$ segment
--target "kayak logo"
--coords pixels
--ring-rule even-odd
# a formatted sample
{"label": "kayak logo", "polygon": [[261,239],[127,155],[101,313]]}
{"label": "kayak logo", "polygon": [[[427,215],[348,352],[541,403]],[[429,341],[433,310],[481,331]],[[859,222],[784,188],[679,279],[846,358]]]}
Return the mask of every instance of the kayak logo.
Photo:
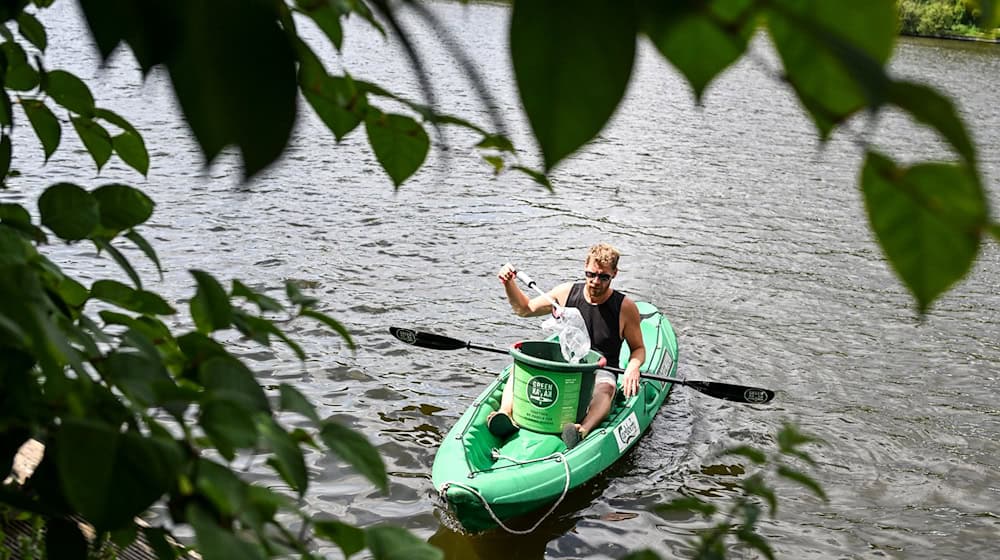
{"label": "kayak logo", "polygon": [[763,403],[768,401],[768,396],[766,392],[762,390],[758,389],[747,389],[744,393],[745,400],[749,403]]}
{"label": "kayak logo", "polygon": [[394,333],[397,338],[405,343],[411,344],[415,344],[417,339],[417,335],[415,331],[408,329],[404,329],[400,328]]}
{"label": "kayak logo", "polygon": [[620,453],[624,452],[640,435],[640,427],[634,411],[614,430],[615,437]]}
{"label": "kayak logo", "polygon": [[526,386],[526,397],[530,403],[539,408],[547,408],[551,406],[558,400],[559,390],[556,384],[549,378],[542,376],[535,376],[529,380]]}

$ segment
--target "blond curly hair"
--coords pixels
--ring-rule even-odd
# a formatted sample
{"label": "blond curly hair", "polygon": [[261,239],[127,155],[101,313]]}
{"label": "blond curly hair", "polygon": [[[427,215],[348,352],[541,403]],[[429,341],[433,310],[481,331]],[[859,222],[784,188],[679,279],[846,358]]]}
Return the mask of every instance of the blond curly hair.
{"label": "blond curly hair", "polygon": [[600,265],[610,267],[613,271],[617,271],[617,267],[620,256],[620,252],[612,245],[605,243],[600,243],[590,248],[584,264],[588,264],[592,261]]}

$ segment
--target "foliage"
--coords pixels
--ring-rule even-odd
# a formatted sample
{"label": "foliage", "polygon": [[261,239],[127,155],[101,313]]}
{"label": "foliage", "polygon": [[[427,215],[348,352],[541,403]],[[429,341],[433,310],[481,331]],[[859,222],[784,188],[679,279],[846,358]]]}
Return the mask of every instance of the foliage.
{"label": "foliage", "polygon": [[[518,171],[551,189],[547,173],[601,132],[627,91],[639,38],[646,39],[687,78],[698,101],[719,74],[742,57],[755,33],[767,32],[780,57],[783,75],[824,140],[859,112],[896,108],[937,132],[954,153],[941,162],[899,163],[868,144],[860,180],[870,224],[892,267],[913,294],[921,313],[970,269],[985,235],[1000,236],[983,191],[975,146],[950,100],[929,87],[892,78],[886,71],[896,31],[896,6],[888,0],[802,3],[794,0],[590,0],[572,3],[514,2],[510,33],[510,52],[523,106],[541,150],[542,171],[523,163],[495,113],[492,131],[438,110],[423,60],[388,0],[173,0],[77,0],[103,58],[122,46],[130,50],[144,73],[164,67],[184,116],[208,163],[227,147],[238,148],[248,178],[283,156],[299,111],[307,104],[338,141],[363,129],[373,154],[396,189],[420,169],[439,130],[453,126],[475,134],[475,148],[497,172]],[[315,320],[333,329],[352,347],[348,331],[293,284],[286,285],[284,302],[237,280],[224,283],[207,271],[191,270],[195,290],[187,306],[189,324],[168,301],[149,289],[122,249],[133,245],[160,270],[158,255],[141,232],[156,206],[144,193],[126,184],[79,185],[57,179],[39,195],[34,211],[19,203],[0,203],[0,471],[7,472],[18,446],[32,436],[47,444],[46,457],[26,485],[0,487],[0,504],[54,520],[76,513],[92,524],[103,539],[127,542],[136,536],[132,518],[157,503],[167,503],[171,525],[190,527],[205,558],[310,556],[310,538],[335,542],[348,557],[365,548],[378,558],[437,554],[404,531],[387,527],[361,528],[304,514],[296,504],[310,488],[302,448],[325,447],[384,490],[388,482],[381,459],[363,436],[327,419],[290,384],[266,392],[250,369],[214,338],[232,329],[266,347],[278,340],[303,360],[304,350],[284,332],[285,320]],[[98,104],[87,85],[72,73],[44,65],[49,40],[41,13],[53,0],[0,0],[0,182],[16,189],[17,173],[10,169],[15,133],[32,130],[48,161],[71,127],[100,171],[113,156],[145,176],[150,157],[141,134],[125,118]],[[342,70],[332,74],[297,27],[314,24],[338,52],[346,40],[343,21],[355,17],[400,42],[422,82],[426,102],[417,102]],[[90,245],[117,264],[123,274],[85,284],[45,256],[49,240]],[[269,465],[290,489],[282,492],[248,482],[232,466],[235,459],[266,451]],[[55,521],[59,537],[46,540],[50,556],[74,558],[87,546],[76,526]],[[420,2],[401,3],[450,46],[449,33]],[[464,53],[452,52],[489,107],[491,94]],[[166,559],[166,529],[154,526],[140,531]],[[996,24],[995,2],[982,1],[982,22]],[[289,418],[307,418],[309,428],[289,428]]]}
{"label": "foliage", "polygon": [[[293,386],[285,384],[267,393],[244,363],[213,338],[230,329],[266,347],[278,340],[304,361],[305,351],[284,332],[290,320],[313,320],[333,329],[352,350],[355,344],[347,330],[293,283],[285,284],[285,303],[235,279],[227,287],[208,271],[190,270],[196,289],[187,306],[193,327],[172,329],[168,324],[184,324],[173,305],[148,288],[122,248],[132,244],[161,271],[158,255],[141,231],[155,210],[154,202],[136,188],[115,182],[93,188],[57,181],[38,196],[36,214],[18,203],[0,203],[0,472],[9,473],[15,452],[31,437],[45,442],[45,456],[25,485],[5,484],[0,490],[0,505],[47,524],[44,540],[33,540],[31,550],[51,558],[105,557],[111,541],[124,546],[141,534],[162,558],[174,558],[164,527],[136,528],[133,519],[157,503],[167,504],[171,526],[189,525],[204,558],[261,558],[296,554],[308,558],[313,537],[339,544],[346,556],[368,547],[377,558],[394,558],[401,548],[438,554],[404,531],[377,527],[362,530],[333,520],[314,519],[299,507],[310,483],[303,453],[305,446],[329,450],[385,492],[389,482],[380,456],[367,440],[347,426],[320,417],[319,411]],[[244,11],[237,4],[183,2],[168,7],[145,2],[82,2],[98,41],[104,48],[118,31],[130,39],[145,70],[166,59],[181,105],[209,158],[229,142],[240,143],[248,174],[260,169],[284,150],[284,140],[272,144],[294,117],[296,72],[289,65],[295,51],[273,5],[261,2]],[[150,159],[142,136],[125,118],[97,104],[87,85],[72,73],[43,65],[48,36],[37,14],[49,1],[0,3],[3,20],[0,65],[3,180],[11,187],[15,174],[8,174],[15,130],[33,130],[48,160],[60,147],[64,130],[70,123],[99,170],[114,156],[145,176]],[[412,118],[366,113],[376,153],[399,182],[412,172],[415,153],[428,147],[400,141],[413,135]],[[129,284],[109,276],[86,285],[44,255],[49,241],[90,244],[117,263]],[[145,25],[180,25],[180,16],[191,17],[200,6],[220,29],[197,27],[173,52],[160,42],[169,33],[148,33],[145,39],[127,27],[130,18],[164,17]],[[249,482],[232,464],[239,458],[262,452],[287,492]],[[271,116],[252,132],[222,111],[205,87],[246,101],[241,110],[265,110]],[[263,91],[246,83],[248,64],[292,85]],[[205,69],[193,49],[227,48]],[[68,516],[80,516],[98,532],[90,542]],[[14,128],[18,106],[32,128]],[[309,428],[289,427],[296,415],[308,420]],[[222,72],[228,56],[245,64]],[[253,95],[232,95],[245,86]]]}
{"label": "foliage", "polygon": [[[752,549],[772,560],[776,557],[767,539],[758,532],[758,523],[765,512],[773,519],[778,511],[778,491],[771,480],[775,479],[800,485],[822,500],[828,500],[822,488],[812,477],[795,467],[799,462],[815,467],[815,462],[803,447],[819,441],[797,430],[794,425],[786,423],[777,435],[778,451],[769,453],[753,447],[741,446],[727,449],[720,455],[739,457],[762,469],[746,478],[740,484],[741,493],[725,511],[698,496],[684,496],[657,507],[657,511],[668,518],[678,512],[695,513],[715,522],[713,526],[701,532],[692,544],[692,558],[700,560],[714,560],[726,558],[729,550],[738,547]],[[660,557],[650,550],[641,550],[626,556],[624,560],[654,559]]]}
{"label": "foliage", "polygon": [[995,36],[995,32],[990,31],[991,27],[977,3],[970,0],[900,0],[898,4],[900,13],[900,31],[905,34],[928,36],[956,35],[965,36]]}

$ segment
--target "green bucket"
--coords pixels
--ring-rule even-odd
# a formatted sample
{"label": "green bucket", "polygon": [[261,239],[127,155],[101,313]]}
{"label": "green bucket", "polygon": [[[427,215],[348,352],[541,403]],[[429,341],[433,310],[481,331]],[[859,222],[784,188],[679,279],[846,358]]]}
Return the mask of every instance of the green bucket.
{"label": "green bucket", "polygon": [[513,357],[514,395],[513,420],[523,428],[542,433],[560,433],[565,423],[578,423],[584,417],[591,400],[596,369],[603,365],[603,358],[598,352],[591,350],[580,363],[569,363],[564,360],[558,341],[524,341],[515,344],[509,351]]}

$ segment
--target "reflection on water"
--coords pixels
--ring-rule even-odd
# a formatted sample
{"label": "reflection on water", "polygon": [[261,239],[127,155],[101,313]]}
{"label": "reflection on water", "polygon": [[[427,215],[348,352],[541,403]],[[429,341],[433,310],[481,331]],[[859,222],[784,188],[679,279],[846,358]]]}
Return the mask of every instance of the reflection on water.
{"label": "reflection on water", "polygon": [[[14,165],[23,174],[1,198],[31,203],[55,176],[91,187],[120,180],[143,188],[158,204],[146,234],[166,267],[163,282],[133,249],[124,249],[159,292],[178,305],[192,296],[191,267],[242,279],[254,289],[274,289],[290,278],[302,283],[354,335],[358,351],[312,323],[292,327],[310,357],[303,365],[284,347],[263,350],[233,335],[225,339],[252,364],[267,387],[290,381],[317,403],[321,412],[363,432],[381,451],[390,474],[390,492],[381,494],[336,456],[308,455],[309,470],[317,477],[304,508],[356,524],[398,523],[441,546],[453,557],[621,557],[627,549],[650,547],[667,557],[685,556],[683,545],[705,520],[657,514],[652,507],[689,491],[707,497],[722,508],[732,501],[741,472],[715,454],[734,444],[768,445],[785,418],[825,440],[814,473],[831,498],[825,505],[794,484],[778,484],[779,516],[761,525],[780,558],[993,558],[1000,529],[1000,415],[995,397],[1000,391],[1000,296],[996,287],[1000,264],[996,243],[985,246],[973,274],[939,302],[922,323],[870,237],[856,184],[860,154],[850,135],[837,133],[823,148],[794,98],[773,78],[779,65],[764,40],[753,42],[754,57],[727,71],[706,93],[702,108],[694,108],[690,89],[643,43],[628,98],[599,139],[555,172],[556,193],[548,193],[519,175],[492,176],[459,132],[448,135],[449,161],[432,154],[427,169],[397,191],[377,165],[360,130],[339,145],[310,113],[300,118],[288,158],[246,186],[228,155],[205,170],[158,71],[144,81],[124,53],[97,71],[96,49],[79,48],[85,36],[70,2],[42,15],[50,33],[51,68],[65,67],[90,80],[100,105],[115,109],[144,131],[154,160],[148,181],[112,161],[95,179],[89,158],[66,137],[66,146],[43,167],[42,150],[18,143]],[[616,286],[663,308],[678,331],[681,376],[768,387],[780,393],[770,407],[737,406],[677,387],[637,448],[602,476],[572,495],[532,536],[454,534],[437,519],[429,474],[438,441],[507,359],[470,351],[439,352],[405,347],[386,333],[387,326],[408,326],[499,347],[538,335],[540,320],[513,317],[494,274],[501,263],[512,260],[546,287],[580,275],[586,246],[607,240],[624,250]],[[1000,114],[994,106],[1000,78],[996,46],[903,40],[891,67],[897,75],[927,80],[954,95],[979,144],[984,178],[992,186],[1000,179]],[[433,4],[487,76],[518,145],[530,147],[503,49],[507,6]],[[404,56],[352,22],[341,62],[356,74],[420,98]],[[474,122],[487,119],[449,57],[423,32],[417,41],[431,62],[443,108]],[[903,157],[949,157],[934,136],[891,114],[881,121],[875,142]],[[116,270],[112,262],[94,259],[89,247],[53,246],[52,257],[87,280]],[[252,475],[266,477],[264,466],[255,463]]]}

